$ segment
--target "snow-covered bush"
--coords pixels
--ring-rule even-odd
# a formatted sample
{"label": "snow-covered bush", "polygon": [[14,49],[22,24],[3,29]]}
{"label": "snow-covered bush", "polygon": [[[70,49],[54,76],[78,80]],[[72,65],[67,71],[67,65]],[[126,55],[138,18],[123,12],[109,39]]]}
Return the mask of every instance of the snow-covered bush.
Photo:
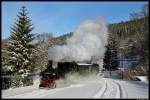
{"label": "snow-covered bush", "polygon": [[13,88],[14,88],[18,87],[23,86],[22,77],[21,76],[13,75],[15,76],[11,76],[9,77],[10,81],[10,87]]}
{"label": "snow-covered bush", "polygon": [[20,75],[10,75],[12,76],[8,76],[4,78],[3,78],[2,82],[3,80],[2,84],[3,82],[2,86],[2,89],[14,88],[26,86],[33,85],[33,80],[28,78],[29,77],[23,77]]}

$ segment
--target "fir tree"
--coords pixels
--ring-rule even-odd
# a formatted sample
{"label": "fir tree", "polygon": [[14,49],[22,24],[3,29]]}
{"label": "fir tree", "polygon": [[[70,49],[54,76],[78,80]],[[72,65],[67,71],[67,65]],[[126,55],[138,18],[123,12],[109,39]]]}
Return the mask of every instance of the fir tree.
{"label": "fir tree", "polygon": [[104,64],[103,67],[108,70],[115,70],[119,67],[119,63],[117,59],[118,59],[117,52],[118,54],[117,48],[114,46],[113,48],[112,45],[108,45],[107,44],[106,49],[104,60]]}
{"label": "fir tree", "polygon": [[26,73],[31,72],[31,71],[33,67],[35,62],[34,61],[35,48],[33,44],[32,45],[32,41],[34,38],[34,34],[30,32],[34,29],[30,19],[27,15],[28,15],[27,9],[24,5],[19,12],[19,14],[17,16],[18,18],[15,23],[16,24],[11,27],[11,35],[9,39],[9,41],[7,45],[7,50],[5,51],[8,55],[7,61],[7,65],[9,68],[10,66],[13,73],[22,74]]}

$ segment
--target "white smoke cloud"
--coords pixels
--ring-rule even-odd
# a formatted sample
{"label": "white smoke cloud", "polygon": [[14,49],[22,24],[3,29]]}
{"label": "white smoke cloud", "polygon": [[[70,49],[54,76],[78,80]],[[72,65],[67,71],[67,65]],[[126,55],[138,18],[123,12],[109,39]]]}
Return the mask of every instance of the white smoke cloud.
{"label": "white smoke cloud", "polygon": [[66,45],[58,46],[53,47],[49,48],[48,54],[48,58],[49,60],[53,60],[57,62],[58,61],[89,61],[94,56],[98,56],[102,58],[103,58],[105,50],[105,46],[107,43],[108,32],[107,25],[105,21],[102,17],[95,17],[97,18],[87,20],[83,22],[79,25],[74,33],[71,37],[67,39],[67,41]]}

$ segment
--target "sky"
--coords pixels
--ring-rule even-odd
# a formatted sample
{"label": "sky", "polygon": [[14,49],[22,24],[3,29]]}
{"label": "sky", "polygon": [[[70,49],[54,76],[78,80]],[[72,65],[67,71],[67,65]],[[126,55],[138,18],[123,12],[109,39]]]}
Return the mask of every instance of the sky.
{"label": "sky", "polygon": [[147,4],[149,3],[147,2],[56,2],[52,1],[54,2],[2,2],[2,39],[8,38],[10,35],[10,27],[14,24],[17,17],[18,12],[22,6],[26,6],[27,9],[29,13],[28,15],[32,21],[31,23],[33,24],[34,28],[33,33],[51,33],[56,37],[70,32],[74,32],[79,24],[83,21],[100,16],[104,17],[107,23],[107,24],[116,23],[123,21],[126,21],[130,19],[130,13],[136,12],[140,12],[141,10],[142,5]]}

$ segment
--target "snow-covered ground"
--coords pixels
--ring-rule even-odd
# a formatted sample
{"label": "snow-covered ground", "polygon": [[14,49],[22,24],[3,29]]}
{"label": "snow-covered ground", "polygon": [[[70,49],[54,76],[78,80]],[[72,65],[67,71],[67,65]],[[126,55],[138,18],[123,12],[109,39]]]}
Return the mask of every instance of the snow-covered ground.
{"label": "snow-covered ground", "polygon": [[148,87],[148,82],[134,81],[129,81],[118,79],[106,78],[102,78],[98,76],[96,77],[90,77],[89,79],[85,79],[85,78],[79,81],[78,83],[72,82],[74,84],[70,84],[62,87],[59,83],[58,85],[58,88],[54,89],[40,89],[39,90],[38,85],[36,85],[25,87],[19,88],[6,90],[2,90],[2,98],[143,98],[147,99],[149,98],[148,95],[149,90]]}

